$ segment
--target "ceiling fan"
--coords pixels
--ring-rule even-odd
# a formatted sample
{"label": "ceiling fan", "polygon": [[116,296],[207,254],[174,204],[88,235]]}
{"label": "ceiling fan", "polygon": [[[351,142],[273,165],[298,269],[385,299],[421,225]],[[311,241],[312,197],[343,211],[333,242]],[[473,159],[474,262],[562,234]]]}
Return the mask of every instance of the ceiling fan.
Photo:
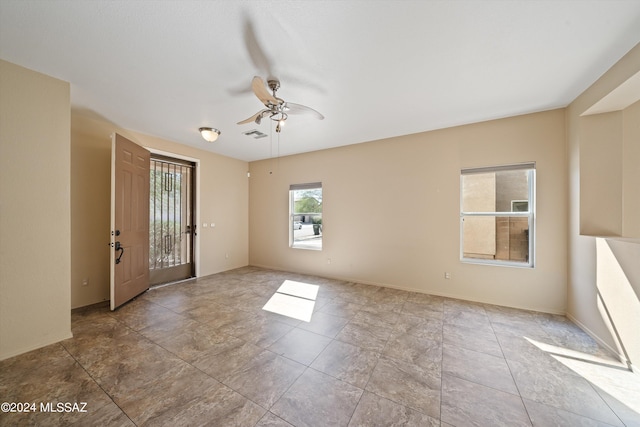
{"label": "ceiling fan", "polygon": [[242,121],[238,122],[239,125],[251,122],[255,122],[256,124],[260,124],[262,119],[267,117],[274,121],[278,122],[276,128],[276,132],[280,132],[289,114],[310,114],[321,120],[325,118],[323,115],[310,107],[285,101],[275,95],[280,86],[279,79],[269,78],[267,81],[268,88],[273,92],[270,94],[262,78],[256,75],[252,81],[252,88],[254,93],[266,107],[252,116]]}

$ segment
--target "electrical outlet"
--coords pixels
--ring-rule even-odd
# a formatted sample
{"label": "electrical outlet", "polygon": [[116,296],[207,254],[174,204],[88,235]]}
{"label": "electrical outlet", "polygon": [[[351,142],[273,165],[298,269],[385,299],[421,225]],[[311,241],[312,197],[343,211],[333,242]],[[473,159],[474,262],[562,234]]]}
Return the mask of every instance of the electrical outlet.
{"label": "electrical outlet", "polygon": [[331,264],[332,260],[331,262],[331,258],[327,258],[327,264]]}
{"label": "electrical outlet", "polygon": [[451,279],[451,274],[449,272],[445,272],[444,274],[444,278],[447,279]]}
{"label": "electrical outlet", "polygon": [[82,281],[81,285],[84,286],[88,286],[89,282],[89,279],[87,278],[83,278]]}

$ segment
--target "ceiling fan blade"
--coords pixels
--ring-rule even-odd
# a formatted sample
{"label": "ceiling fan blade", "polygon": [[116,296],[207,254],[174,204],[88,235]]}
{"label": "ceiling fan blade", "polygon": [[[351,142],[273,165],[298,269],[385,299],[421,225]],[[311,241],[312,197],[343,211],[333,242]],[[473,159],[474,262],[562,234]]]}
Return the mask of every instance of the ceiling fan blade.
{"label": "ceiling fan blade", "polygon": [[260,72],[266,74],[269,78],[273,74],[271,61],[260,44],[253,25],[247,16],[244,17],[244,40],[250,58],[254,65]]}
{"label": "ceiling fan blade", "polygon": [[289,102],[286,102],[283,107],[283,108],[287,114],[308,114],[313,116],[320,120],[324,119],[324,116],[319,112],[309,107],[302,105]]}
{"label": "ceiling fan blade", "polygon": [[237,123],[239,125],[248,123],[253,122],[255,122],[259,124],[260,120],[264,117],[265,113],[267,113],[271,110],[265,109],[264,109],[250,117],[244,120]]}
{"label": "ceiling fan blade", "polygon": [[265,106],[274,105],[278,105],[279,101],[268,91],[262,78],[255,76],[252,81],[252,88],[255,94]]}

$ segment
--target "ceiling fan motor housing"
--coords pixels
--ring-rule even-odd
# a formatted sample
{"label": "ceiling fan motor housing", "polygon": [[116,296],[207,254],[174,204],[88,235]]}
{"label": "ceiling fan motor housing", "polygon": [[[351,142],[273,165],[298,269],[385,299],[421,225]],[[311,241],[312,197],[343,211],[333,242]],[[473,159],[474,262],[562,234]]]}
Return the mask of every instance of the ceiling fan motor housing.
{"label": "ceiling fan motor housing", "polygon": [[279,80],[275,79],[269,79],[267,82],[268,86],[272,91],[274,94],[274,98],[275,96],[275,92],[280,88],[280,84]]}

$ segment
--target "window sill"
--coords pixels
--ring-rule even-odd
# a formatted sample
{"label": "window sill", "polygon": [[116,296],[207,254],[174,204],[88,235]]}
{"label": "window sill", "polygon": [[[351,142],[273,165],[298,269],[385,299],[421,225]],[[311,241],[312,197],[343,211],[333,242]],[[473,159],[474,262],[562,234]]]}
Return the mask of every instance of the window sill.
{"label": "window sill", "polygon": [[470,264],[491,266],[519,268],[534,269],[535,267],[533,263],[519,262],[500,261],[494,260],[485,260],[466,258],[462,258],[461,262],[465,264]]}
{"label": "window sill", "polygon": [[302,243],[297,243],[290,246],[291,249],[312,250],[317,251],[321,251],[322,249],[321,243],[309,242],[306,242]]}

